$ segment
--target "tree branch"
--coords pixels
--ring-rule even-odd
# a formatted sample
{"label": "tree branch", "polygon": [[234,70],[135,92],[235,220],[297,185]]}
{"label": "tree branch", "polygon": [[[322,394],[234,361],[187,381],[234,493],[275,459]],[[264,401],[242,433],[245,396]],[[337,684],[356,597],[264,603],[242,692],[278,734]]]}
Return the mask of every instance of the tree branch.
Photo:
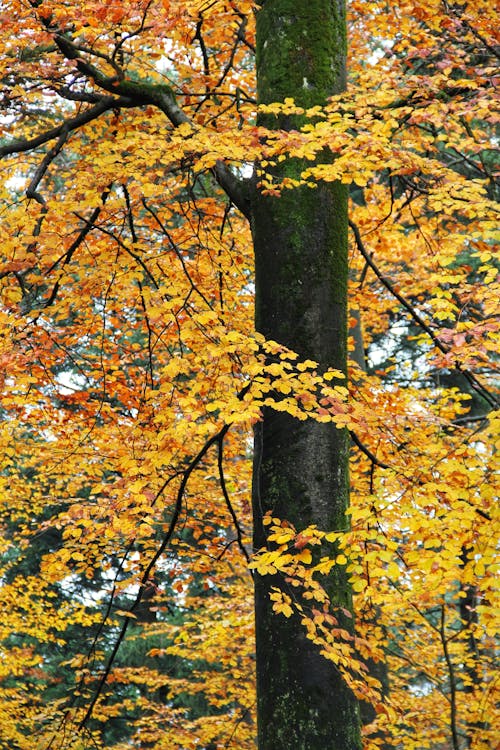
{"label": "tree branch", "polygon": [[[228,494],[223,467],[223,458],[224,436],[220,436],[218,443],[218,468],[220,485],[225,502],[231,516],[235,528],[237,541],[238,545],[248,564],[250,563],[250,557],[244,545],[242,530]],[[253,578],[253,571],[250,572]]]}
{"label": "tree branch", "polygon": [[[224,425],[217,433],[207,440],[196,456],[192,460],[184,472],[178,490],[168,529],[159,547],[142,574],[137,595],[128,612],[132,616],[142,600],[147,588],[148,583],[158,561],[169,545],[177,525],[180,515],[186,487],[190,477],[210,448],[224,438],[229,429],[229,425]],[[126,616],[92,698],[86,711],[78,726],[80,730],[84,728],[91,717],[97,702],[107,681],[121,644],[124,639],[132,617]]]}
{"label": "tree branch", "polygon": [[126,107],[135,106],[136,103],[125,97],[118,97],[106,96],[101,98],[100,102],[95,106],[75,116],[64,121],[59,125],[44,132],[32,139],[20,139],[11,141],[4,145],[0,146],[0,158],[7,155],[25,152],[32,150],[49,141],[59,137],[65,131],[68,133],[96,119],[105,112],[122,107]]}
{"label": "tree branch", "polygon": [[353,442],[370,460],[373,464],[383,469],[390,469],[391,467],[378,459],[371,451],[357,436],[353,431],[349,431],[350,436]]}
{"label": "tree branch", "polygon": [[45,206],[46,202],[42,195],[37,190],[39,184],[43,178],[49,166],[59,153],[60,152],[68,137],[68,131],[66,126],[64,125],[61,130],[57,143],[48,151],[35,173],[26,191],[26,195],[28,199],[34,199],[43,206]]}
{"label": "tree branch", "polygon": [[[64,257],[63,267],[67,265],[71,260],[73,255],[80,246],[86,237],[93,228],[109,195],[112,187],[112,183],[102,192],[101,197],[102,205],[95,208],[88,220],[83,217],[77,217],[86,223],[80,231],[78,235],[66,252],[51,266],[47,273],[51,273]],[[50,296],[44,304],[44,308],[51,306],[55,300],[59,290],[59,284],[60,278],[55,283]]]}
{"label": "tree branch", "polygon": [[[379,280],[391,294],[396,298],[417,324],[430,338],[434,344],[442,353],[446,354],[450,351],[439,339],[435,333],[414,308],[394,287],[390,281],[384,276],[373,260],[371,255],[365,247],[358,226],[350,219],[349,224],[354,234],[357,248],[365,260],[367,265],[372,269]],[[480,394],[485,401],[493,408],[498,408],[498,401],[477,379],[471,372],[463,367],[459,362],[454,362],[454,369],[464,376],[475,391]]]}
{"label": "tree branch", "polygon": [[[144,81],[121,80],[117,77],[106,76],[96,67],[82,58],[78,49],[66,35],[56,34],[55,40],[59,48],[67,58],[75,60],[78,70],[102,89],[111,93],[120,95],[127,102],[131,101],[138,106],[152,105],[158,107],[175,127],[185,124],[195,127],[191,120],[177,103],[175,95],[171,87],[164,84],[154,84]],[[221,158],[211,170],[216,180],[234,204],[243,214],[246,218],[250,219],[250,180],[238,178]],[[118,100],[114,107],[121,106]]]}
{"label": "tree branch", "polygon": [[[54,37],[55,44],[66,58],[75,61],[77,69],[88,79],[92,80],[98,87],[112,95],[101,98],[95,106],[32,139],[16,140],[0,147],[0,157],[11,154],[29,151],[61,135],[64,130],[70,132],[95,119],[107,111],[127,107],[152,105],[158,107],[175,127],[185,123],[194,126],[191,120],[177,103],[172,87],[164,84],[154,84],[143,81],[137,81],[121,78],[121,75],[111,76],[105,75],[95,66],[82,57],[82,50],[67,35],[56,30]],[[211,170],[217,182],[233,203],[243,214],[246,218],[250,219],[250,180],[237,177],[221,158]],[[62,94],[66,98],[73,98],[67,87]],[[48,19],[44,24],[48,31],[54,31]],[[87,102],[89,98],[88,92],[82,95]],[[83,50],[89,54],[96,54],[91,50]]]}

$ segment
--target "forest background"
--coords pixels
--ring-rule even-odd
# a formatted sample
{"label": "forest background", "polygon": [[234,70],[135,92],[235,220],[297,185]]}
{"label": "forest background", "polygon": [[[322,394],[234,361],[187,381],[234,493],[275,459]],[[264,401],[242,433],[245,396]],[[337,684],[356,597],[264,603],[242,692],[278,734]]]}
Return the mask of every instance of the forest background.
{"label": "forest background", "polygon": [[[256,746],[255,661],[252,578],[266,581],[278,640],[293,621],[360,703],[363,747],[446,750],[494,748],[497,710],[498,559],[498,267],[493,250],[498,222],[497,111],[499,49],[491,3],[350,1],[347,11],[348,86],[320,104],[307,100],[311,81],[301,74],[296,95],[257,100],[256,85],[256,6],[246,1],[6,2],[0,3],[0,247],[0,446],[0,603],[0,747],[19,750],[58,748],[252,748]],[[249,185],[267,200],[316,210],[328,189],[349,191],[349,373],[317,362],[254,329],[255,280]],[[351,442],[349,523],[327,528],[272,512],[264,514],[265,544],[252,548],[252,429],[270,412],[289,415],[298,423],[329,425]],[[352,598],[332,605],[328,580],[349,581]],[[262,8],[288,7],[289,2],[268,0]]]}

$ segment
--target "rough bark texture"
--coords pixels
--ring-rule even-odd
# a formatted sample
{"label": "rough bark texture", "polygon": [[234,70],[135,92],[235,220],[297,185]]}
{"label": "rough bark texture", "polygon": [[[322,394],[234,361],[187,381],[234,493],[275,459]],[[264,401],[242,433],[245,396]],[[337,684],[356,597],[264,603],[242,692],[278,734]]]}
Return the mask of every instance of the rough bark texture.
{"label": "rough bark texture", "polygon": [[[258,331],[298,352],[301,357],[317,360],[322,368],[333,367],[346,371],[347,311],[347,191],[343,185],[322,185],[316,189],[302,188],[284,192],[279,199],[255,193],[252,206],[252,227],[256,259],[256,323]],[[259,750],[357,750],[360,746],[358,705],[332,663],[320,655],[317,646],[307,639],[299,618],[273,614],[269,594],[271,585],[287,586],[277,578],[256,576],[256,614]],[[267,511],[294,524],[299,529],[315,522],[322,529],[345,528],[348,499],[349,434],[331,425],[303,422],[268,409],[255,433],[254,484],[254,548],[267,544],[262,518]],[[293,97],[298,105],[309,106],[325,102],[328,96],[345,88],[345,14],[342,0],[265,0],[257,14],[257,69],[259,102],[268,103]],[[333,604],[350,609],[351,596],[346,573],[336,568],[329,584]],[[265,126],[289,129],[301,127],[298,117],[260,117]],[[298,162],[277,166],[276,175],[296,177],[305,166]]]}

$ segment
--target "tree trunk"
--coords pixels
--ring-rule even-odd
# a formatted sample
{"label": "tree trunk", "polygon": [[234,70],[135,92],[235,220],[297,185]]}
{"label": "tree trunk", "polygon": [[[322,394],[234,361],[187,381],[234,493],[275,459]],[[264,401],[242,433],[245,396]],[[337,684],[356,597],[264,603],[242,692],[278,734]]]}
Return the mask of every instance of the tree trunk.
{"label": "tree trunk", "polygon": [[[469,633],[466,642],[467,659],[464,670],[470,680],[463,686],[462,691],[465,695],[473,696],[475,691],[481,692],[484,688],[479,670],[480,658],[478,646],[474,633],[474,626],[479,622],[477,607],[479,603],[478,588],[472,584],[461,584],[460,589],[459,610],[463,628]],[[466,726],[466,732],[463,745],[467,748],[473,747],[475,736],[488,729],[488,723],[468,720]],[[462,567],[465,568],[470,560],[471,552],[464,544],[461,555]]]}
{"label": "tree trunk", "polygon": [[[339,184],[320,184],[316,189],[300,188],[285,192],[278,198],[253,194],[252,223],[256,268],[256,327],[263,335],[295,350],[301,357],[319,361],[321,370],[332,366],[345,372],[347,340],[347,189]],[[275,577],[256,575],[255,589],[259,750],[357,750],[360,746],[358,705],[333,664],[325,659],[307,636],[298,616],[287,618],[273,613],[269,596],[271,585],[287,585]],[[266,545],[266,532],[261,520],[267,511],[294,524],[299,529],[315,522],[321,529],[345,529],[348,498],[349,436],[345,430],[308,420],[303,422],[267,408],[255,432],[253,505],[254,511],[254,544],[257,549]],[[345,12],[342,0],[265,0],[257,14],[257,74],[259,103],[268,103],[293,97],[298,105],[307,106],[325,102],[328,96],[345,88]],[[347,577],[342,568],[335,567],[328,587],[333,606],[351,609],[351,594]],[[300,117],[260,115],[259,124],[288,130],[300,127]],[[287,161],[274,168],[276,177],[299,175],[305,164]],[[350,620],[340,622],[343,627],[350,627]]]}

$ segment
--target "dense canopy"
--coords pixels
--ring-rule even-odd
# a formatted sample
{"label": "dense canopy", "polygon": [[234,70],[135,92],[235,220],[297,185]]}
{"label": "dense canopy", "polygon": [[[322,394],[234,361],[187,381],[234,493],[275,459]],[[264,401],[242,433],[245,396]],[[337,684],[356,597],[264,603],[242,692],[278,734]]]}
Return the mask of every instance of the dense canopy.
{"label": "dense canopy", "polygon": [[[122,2],[6,0],[0,4],[0,452],[0,604],[0,746],[22,750],[68,748],[255,748],[255,714],[252,576],[282,575],[287,584],[271,593],[276,618],[299,618],[307,635],[337,668],[361,702],[364,748],[488,750],[495,742],[495,638],[498,632],[498,364],[498,265],[494,253],[498,211],[497,135],[498,45],[491,2],[351,1],[348,6],[348,86],[319,105],[307,99],[311,82],[302,78],[303,102],[282,96],[256,103],[254,4],[243,0],[126,0]],[[301,194],[313,202],[326,182],[349,187],[349,377],[255,331],[251,191],[282,200]],[[320,528],[267,514],[267,548],[251,550],[251,430],[266,408],[350,431],[351,528]],[[337,569],[348,573],[354,593],[355,630],[344,625],[352,616],[330,608],[327,581]]]}

